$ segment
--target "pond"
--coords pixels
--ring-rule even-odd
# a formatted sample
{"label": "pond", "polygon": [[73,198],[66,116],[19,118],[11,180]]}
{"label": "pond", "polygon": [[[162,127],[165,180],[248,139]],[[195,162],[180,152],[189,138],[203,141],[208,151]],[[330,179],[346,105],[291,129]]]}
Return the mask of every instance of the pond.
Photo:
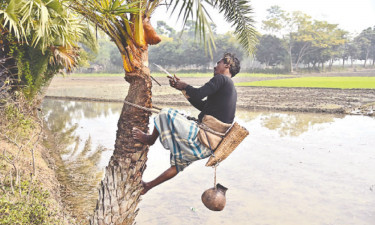
{"label": "pond", "polygon": [[[151,190],[143,197],[139,206],[140,210],[136,220],[137,224],[274,224],[300,225],[305,224],[336,224],[371,225],[375,224],[375,121],[374,117],[322,114],[238,111],[235,119],[251,132],[244,142],[217,168],[217,181],[228,188],[226,208],[220,212],[209,211],[201,202],[201,195],[207,189],[212,187],[214,182],[214,170],[204,166],[206,160],[195,162],[171,180]],[[118,119],[123,104],[110,103],[67,101],[45,99],[43,103],[46,125],[51,131],[48,138],[57,154],[58,178],[63,184],[62,193],[65,201],[83,222],[93,210],[97,196],[97,185],[103,175],[103,171],[113,152]],[[155,145],[150,148],[144,180],[148,182],[169,167],[169,152],[163,149],[158,140]],[[197,115],[197,111],[189,107],[179,108],[188,114]]]}

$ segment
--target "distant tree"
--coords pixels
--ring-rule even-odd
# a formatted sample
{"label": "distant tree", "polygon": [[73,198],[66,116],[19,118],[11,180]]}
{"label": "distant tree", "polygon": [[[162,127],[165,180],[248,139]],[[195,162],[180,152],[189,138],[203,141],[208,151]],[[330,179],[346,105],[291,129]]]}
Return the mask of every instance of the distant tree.
{"label": "distant tree", "polygon": [[326,61],[331,60],[331,66],[338,54],[338,50],[339,46],[345,43],[345,31],[338,29],[336,24],[330,24],[325,21],[312,20],[311,17],[303,13],[297,11],[290,13],[284,11],[278,6],[274,6],[267,10],[269,14],[263,24],[264,29],[275,33],[275,32],[283,38],[288,54],[290,63],[290,71],[292,72],[297,69],[301,62],[310,63],[311,61],[315,65],[318,57],[321,64],[323,65]]}
{"label": "distant tree", "polygon": [[370,58],[372,59],[372,66],[374,66],[375,62],[375,25],[374,27],[366,29],[366,33],[367,33],[366,35],[369,40],[370,40],[369,57]]}
{"label": "distant tree", "polygon": [[[375,29],[374,29],[370,27],[361,32],[354,40],[357,45],[358,45],[359,51],[359,58],[360,60],[364,60],[364,67],[366,67],[367,62],[370,57],[375,54]],[[374,63],[374,58],[373,61]]]}
{"label": "distant tree", "polygon": [[348,44],[348,53],[351,63],[351,67],[353,67],[354,61],[359,58],[360,51],[359,46],[356,40],[357,39],[355,39],[351,40]]}
{"label": "distant tree", "polygon": [[[194,24],[192,21],[187,21],[183,31],[176,31],[172,30],[162,21],[158,21],[158,29],[162,31],[168,30],[163,34],[171,34],[171,37],[164,36],[161,44],[154,46],[150,46],[149,51],[149,60],[151,64],[154,63],[158,64],[164,67],[171,68],[180,69],[184,67],[193,67],[198,70],[201,69],[205,69],[217,60],[215,57],[212,62],[212,60],[206,51],[205,46],[196,39]],[[232,33],[222,34],[218,34],[214,33],[215,37],[216,48],[214,51],[216,57],[221,57],[226,52],[230,52],[235,53],[238,58],[242,59],[244,53],[235,37]],[[212,30],[215,31],[215,26],[211,24]]]}
{"label": "distant tree", "polygon": [[257,60],[266,66],[275,66],[280,64],[285,61],[285,57],[287,56],[287,52],[283,45],[282,41],[278,38],[276,36],[270,35],[263,35],[260,39],[259,43],[257,46],[255,55]]}
{"label": "distant tree", "polygon": [[338,55],[342,61],[342,66],[344,69],[345,65],[345,61],[347,61],[348,60],[350,55],[349,54],[349,39],[347,39],[345,43],[346,44],[344,44],[340,46],[339,47],[338,51]]}
{"label": "distant tree", "polygon": [[346,40],[345,35],[348,33],[338,28],[338,24],[329,24],[328,22],[315,20],[313,21],[309,20],[305,20],[305,18],[301,17],[302,20],[299,26],[298,30],[294,35],[295,43],[293,47],[294,57],[296,61],[296,69],[301,61],[306,61],[307,57],[311,59],[314,58],[311,56],[319,57],[319,62],[323,67],[326,62],[329,61],[330,68],[335,60],[339,57],[339,47],[344,44]]}
{"label": "distant tree", "polygon": [[294,69],[293,63],[292,50],[294,42],[295,42],[293,34],[297,31],[298,27],[297,22],[293,19],[294,17],[289,13],[283,10],[282,10],[280,6],[272,6],[267,10],[268,14],[266,20],[262,21],[263,25],[263,29],[277,35],[281,36],[285,45],[285,49],[287,49],[288,56],[289,60],[289,65],[286,66],[290,68],[290,72],[293,72],[293,67]]}
{"label": "distant tree", "polygon": [[333,62],[340,58],[340,47],[345,45],[348,40],[347,39],[348,32],[338,28],[338,24],[331,24],[325,21],[319,21],[315,20],[313,24],[313,28],[315,31],[315,37],[313,41],[313,46],[317,47],[321,50],[322,58],[321,62],[323,67],[325,62],[329,61],[329,66],[331,69]]}
{"label": "distant tree", "polygon": [[117,48],[114,48],[110,50],[110,62],[111,66],[110,66],[112,69],[107,68],[107,71],[112,72],[122,72],[122,58],[120,53],[119,52]]}
{"label": "distant tree", "polygon": [[375,25],[372,29],[371,36],[371,45],[370,56],[372,59],[372,66],[374,66],[375,64]]}
{"label": "distant tree", "polygon": [[186,66],[190,66],[201,67],[206,68],[211,61],[211,60],[210,56],[205,53],[205,50],[203,45],[194,40],[189,39],[191,40],[184,40],[180,54],[180,60],[182,65]]}
{"label": "distant tree", "polygon": [[[105,68],[109,67],[111,64],[111,53],[114,49],[117,50],[117,48],[115,44],[111,41],[105,38],[101,38],[98,40],[99,50],[98,48],[98,53],[95,54],[96,57],[91,61],[91,65],[95,64],[103,66]],[[121,64],[119,65],[122,65],[122,61]]]}
{"label": "distant tree", "polygon": [[180,60],[181,56],[181,47],[180,49],[181,43],[177,40],[175,40],[171,38],[169,39],[164,39],[163,42],[158,45],[149,47],[149,60],[151,64],[155,63],[164,67],[173,67],[171,66],[178,67],[180,66],[185,62]]}
{"label": "distant tree", "polygon": [[339,29],[335,28],[332,32],[327,41],[327,48],[330,55],[330,67],[332,67],[334,61],[341,59],[343,59],[343,68],[344,66],[345,61],[348,57],[347,50],[348,47],[347,44],[349,41],[349,37],[348,39],[349,32]]}
{"label": "distant tree", "polygon": [[164,21],[157,21],[157,23],[156,32],[160,35],[170,37],[174,37],[176,34],[176,32],[172,27],[168,26],[166,22]]}
{"label": "distant tree", "polygon": [[242,60],[245,54],[243,50],[240,46],[237,40],[233,34],[234,33],[229,32],[228,33],[219,35],[217,35],[216,48],[215,55],[219,58],[214,58],[213,64],[214,62],[215,64],[224,53],[229,52],[234,53],[239,60]]}
{"label": "distant tree", "polygon": [[372,66],[374,66],[375,64],[375,25],[372,29],[371,36],[371,43],[370,56],[372,59]]}
{"label": "distant tree", "polygon": [[82,46],[85,50],[84,56],[86,56],[88,62],[80,67],[84,68],[92,67],[96,65],[102,66],[100,70],[95,72],[103,72],[112,73],[114,72],[119,73],[123,71],[121,54],[119,52],[115,44],[107,38],[99,35],[97,38],[97,47],[96,51],[92,51],[84,46]]}

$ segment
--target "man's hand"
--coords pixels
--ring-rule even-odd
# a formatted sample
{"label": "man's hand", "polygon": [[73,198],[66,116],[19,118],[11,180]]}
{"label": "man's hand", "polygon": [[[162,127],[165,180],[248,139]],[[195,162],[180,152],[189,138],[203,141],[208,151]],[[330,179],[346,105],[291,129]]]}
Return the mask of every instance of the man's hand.
{"label": "man's hand", "polygon": [[174,77],[168,76],[167,76],[169,79],[170,86],[178,90],[184,90],[186,88],[187,84],[184,82],[179,79],[181,78],[178,78],[175,74]]}

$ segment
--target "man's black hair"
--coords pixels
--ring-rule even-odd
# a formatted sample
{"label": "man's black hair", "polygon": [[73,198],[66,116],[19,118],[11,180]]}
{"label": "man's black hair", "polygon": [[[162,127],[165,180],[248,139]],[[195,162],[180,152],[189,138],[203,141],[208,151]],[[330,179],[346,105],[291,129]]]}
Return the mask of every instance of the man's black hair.
{"label": "man's black hair", "polygon": [[230,53],[225,53],[223,57],[224,63],[225,64],[230,65],[230,67],[229,69],[232,77],[239,73],[241,67],[240,66],[240,61],[236,58],[234,54]]}

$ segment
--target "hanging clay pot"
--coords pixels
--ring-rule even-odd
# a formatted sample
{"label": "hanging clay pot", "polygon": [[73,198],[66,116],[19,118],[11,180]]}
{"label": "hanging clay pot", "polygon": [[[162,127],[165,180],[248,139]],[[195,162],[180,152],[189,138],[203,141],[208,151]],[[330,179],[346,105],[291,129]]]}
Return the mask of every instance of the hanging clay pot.
{"label": "hanging clay pot", "polygon": [[148,44],[153,45],[155,45],[162,41],[161,40],[160,36],[156,33],[155,29],[152,27],[150,22],[148,18],[146,18],[143,22],[144,34],[145,40]]}
{"label": "hanging clay pot", "polygon": [[220,184],[218,183],[216,186],[207,190],[203,193],[201,198],[204,205],[209,209],[213,211],[220,211],[224,209],[226,203],[226,199],[225,194],[228,189]]}

